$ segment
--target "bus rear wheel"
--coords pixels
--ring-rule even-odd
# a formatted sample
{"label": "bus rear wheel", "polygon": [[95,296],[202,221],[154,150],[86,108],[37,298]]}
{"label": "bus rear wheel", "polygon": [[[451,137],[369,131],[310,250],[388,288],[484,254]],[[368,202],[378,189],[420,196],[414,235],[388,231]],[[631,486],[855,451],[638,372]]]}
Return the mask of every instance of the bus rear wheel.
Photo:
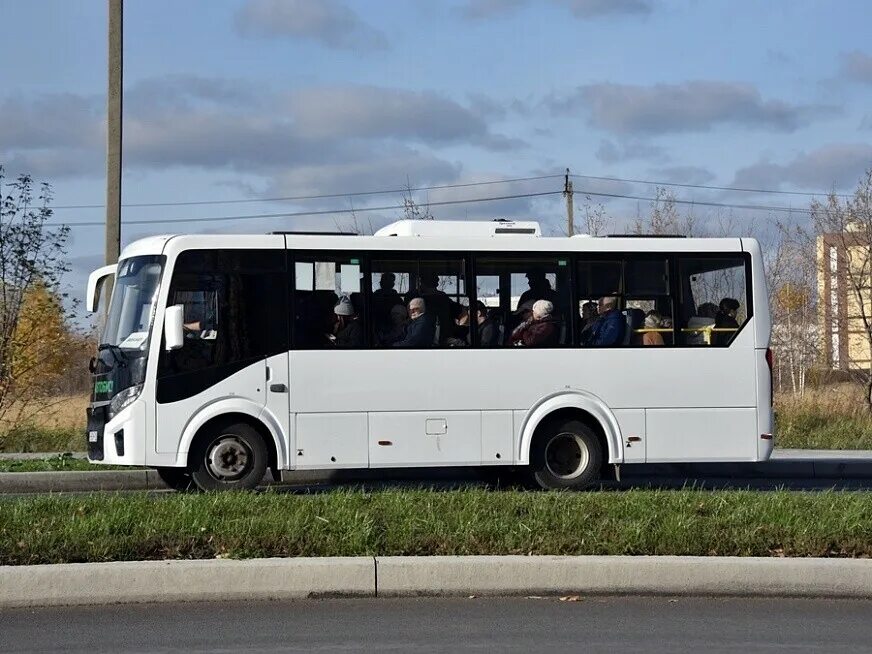
{"label": "bus rear wheel", "polygon": [[598,479],[603,459],[603,453],[599,440],[591,427],[579,420],[566,420],[547,427],[535,440],[531,460],[533,480],[543,489],[579,489],[588,487]]}
{"label": "bus rear wheel", "polygon": [[198,488],[205,491],[237,489],[241,490],[254,489],[263,479],[268,465],[268,453],[262,437],[253,427],[244,423],[234,423],[215,429],[202,440],[194,452],[194,457],[191,463],[191,475]]}

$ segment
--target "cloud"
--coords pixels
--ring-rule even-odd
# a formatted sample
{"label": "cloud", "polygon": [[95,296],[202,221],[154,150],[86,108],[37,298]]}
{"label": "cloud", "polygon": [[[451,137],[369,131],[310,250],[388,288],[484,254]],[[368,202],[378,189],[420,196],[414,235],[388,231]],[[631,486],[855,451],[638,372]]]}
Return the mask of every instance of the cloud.
{"label": "cloud", "polygon": [[715,179],[715,175],[707,168],[695,166],[675,166],[663,168],[650,169],[650,174],[665,182],[679,184],[684,184],[703,185],[708,184]]}
{"label": "cloud", "polygon": [[90,147],[103,142],[103,134],[100,128],[103,109],[97,99],[69,93],[39,95],[31,100],[20,96],[8,97],[0,103],[0,149],[58,147]]}
{"label": "cloud", "polygon": [[[291,194],[318,194],[335,192],[339,189],[350,193],[375,189],[402,188],[408,180],[411,186],[437,184],[451,182],[457,179],[461,169],[459,164],[445,161],[431,154],[403,146],[389,146],[366,149],[344,159],[307,163],[283,169],[274,174],[264,196],[281,196]],[[380,196],[378,201],[393,204],[396,198],[386,200]],[[337,200],[331,199],[328,205],[336,206]],[[360,202],[370,201],[361,198]]]}
{"label": "cloud", "polygon": [[[395,169],[408,164],[410,176],[420,170],[433,170],[437,157],[426,149],[461,144],[501,152],[526,146],[522,141],[493,132],[482,114],[489,107],[484,97],[467,107],[435,92],[360,86],[307,87],[286,94],[258,91],[244,81],[181,76],[146,79],[131,86],[125,95],[124,162],[126,172],[185,167],[272,176],[294,167],[317,169],[335,164],[339,175],[345,165],[351,171],[359,162],[362,167],[383,158],[397,157]],[[104,174],[104,121],[101,101],[85,96],[71,95],[8,100],[0,102],[0,129],[10,130],[0,142],[0,162],[6,162],[9,171],[27,171],[41,177],[96,176]],[[380,185],[402,183],[407,174],[389,179],[390,171],[385,168]],[[360,188],[368,178],[362,175]]]}
{"label": "cloud", "polygon": [[291,94],[289,104],[296,128],[302,133],[311,136],[382,138],[410,139],[432,144],[470,142],[490,149],[503,150],[519,143],[491,134],[487,124],[480,115],[450,99],[434,92],[425,91],[421,92],[370,86],[335,86],[304,89]]}
{"label": "cloud", "polygon": [[634,160],[644,160],[665,161],[669,158],[664,148],[640,142],[619,143],[604,138],[600,143],[595,155],[600,161],[606,164],[611,164]]}
{"label": "cloud", "polygon": [[388,46],[388,40],[385,34],[364,22],[356,13],[338,0],[248,0],[235,16],[235,28],[240,35],[251,37],[309,39],[334,49],[361,51],[385,50]]}
{"label": "cloud", "polygon": [[872,166],[872,145],[865,143],[831,144],[800,154],[786,164],[780,164],[764,161],[739,169],[735,174],[733,185],[742,187],[765,188],[780,188],[785,185],[816,191],[827,191],[832,188],[847,190],[854,188],[865,171]]}
{"label": "cloud", "polygon": [[841,76],[855,82],[867,84],[872,84],[872,56],[859,51],[852,51],[842,55],[841,62]]}
{"label": "cloud", "polygon": [[682,84],[658,84],[651,87],[610,83],[600,83],[581,86],[567,96],[552,96],[546,100],[546,105],[554,115],[574,116],[586,113],[592,126],[620,135],[705,131],[723,123],[790,132],[809,123],[813,117],[834,112],[832,107],[794,105],[778,100],[764,100],[754,85],[716,81],[690,81]]}
{"label": "cloud", "polygon": [[[652,11],[652,3],[648,0],[549,0],[552,4],[569,10],[576,18],[584,20],[616,15],[640,14],[647,15]],[[490,19],[513,12],[530,4],[529,0],[469,0],[460,10],[464,17],[475,20]]]}

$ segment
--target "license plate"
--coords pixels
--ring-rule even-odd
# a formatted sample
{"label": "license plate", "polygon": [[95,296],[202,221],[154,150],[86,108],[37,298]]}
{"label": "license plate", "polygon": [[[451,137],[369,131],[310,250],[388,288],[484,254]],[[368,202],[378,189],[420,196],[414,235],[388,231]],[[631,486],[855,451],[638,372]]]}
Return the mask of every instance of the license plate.
{"label": "license plate", "polygon": [[98,431],[89,431],[88,438],[88,439],[90,443],[94,443],[98,442]]}

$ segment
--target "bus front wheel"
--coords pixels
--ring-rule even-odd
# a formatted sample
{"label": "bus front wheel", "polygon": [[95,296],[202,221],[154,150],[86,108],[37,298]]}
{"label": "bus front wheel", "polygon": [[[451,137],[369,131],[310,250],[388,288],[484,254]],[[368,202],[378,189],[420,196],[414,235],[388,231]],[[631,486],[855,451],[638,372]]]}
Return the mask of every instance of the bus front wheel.
{"label": "bus front wheel", "polygon": [[547,489],[578,489],[588,487],[598,479],[603,457],[602,448],[596,434],[591,427],[579,420],[566,420],[547,427],[535,440],[531,458],[533,480],[541,487]]}
{"label": "bus front wheel", "polygon": [[241,489],[255,489],[263,479],[268,465],[268,453],[262,437],[253,427],[244,423],[236,423],[219,427],[201,439],[191,463],[191,476],[198,487],[203,491]]}

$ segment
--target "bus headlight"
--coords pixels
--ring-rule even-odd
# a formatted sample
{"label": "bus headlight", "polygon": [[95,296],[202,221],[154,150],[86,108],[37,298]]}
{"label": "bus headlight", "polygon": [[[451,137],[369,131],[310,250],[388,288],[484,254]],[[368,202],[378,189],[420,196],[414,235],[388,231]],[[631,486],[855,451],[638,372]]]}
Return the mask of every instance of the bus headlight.
{"label": "bus headlight", "polygon": [[109,407],[109,417],[112,417],[131,404],[138,396],[142,389],[142,384],[138,385],[135,385],[121,391],[111,400]]}

